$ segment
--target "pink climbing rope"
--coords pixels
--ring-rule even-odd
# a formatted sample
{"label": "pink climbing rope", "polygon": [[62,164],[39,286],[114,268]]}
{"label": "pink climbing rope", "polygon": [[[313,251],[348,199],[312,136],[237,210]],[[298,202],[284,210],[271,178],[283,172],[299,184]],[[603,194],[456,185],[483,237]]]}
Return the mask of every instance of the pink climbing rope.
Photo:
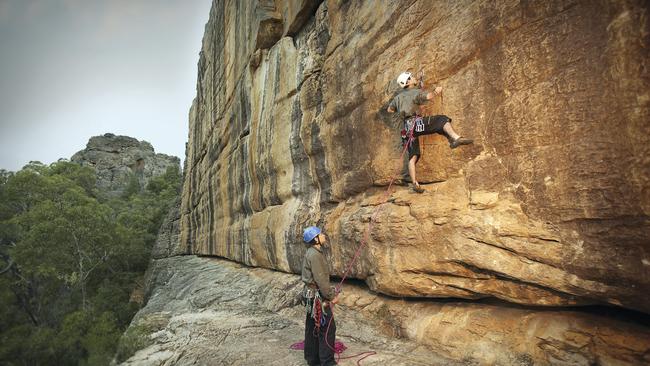
{"label": "pink climbing rope", "polygon": [[[387,202],[390,196],[392,187],[397,175],[396,173],[391,179],[388,187],[385,193],[383,201],[377,205],[369,222],[363,238],[352,259],[349,263],[340,282],[336,287],[336,293],[339,293],[343,283],[349,274],[352,267],[360,255],[362,250],[367,243],[374,223],[378,215],[383,208],[383,204]],[[341,359],[347,359],[364,355],[366,355],[357,361],[357,365],[361,366],[361,361],[366,358],[376,354],[376,351],[371,351],[363,352],[357,355],[342,357],[336,351],[336,341],[334,347],[327,342],[327,335],[332,321],[334,317],[333,311],[334,305],[330,303],[330,306],[332,315],[329,320],[325,335],[326,343],[330,349],[334,350],[337,358],[337,363]],[[408,138],[401,153],[399,163],[401,166],[404,155],[408,148],[415,138],[413,135],[415,124],[414,122],[407,134]]]}
{"label": "pink climbing rope", "polygon": [[[392,176],[384,196],[384,200],[377,205],[369,222],[361,242],[355,253],[354,257],[349,263],[340,282],[336,287],[336,294],[340,293],[341,286],[349,274],[352,267],[360,255],[362,250],[368,242],[369,236],[375,221],[380,212],[383,208],[383,204],[387,202],[390,196],[392,187],[397,174]],[[365,356],[357,360],[357,365],[361,366],[361,361],[366,358],[376,354],[376,351],[368,351],[360,353],[356,355],[341,357],[340,355],[346,348],[342,342],[335,342],[334,348],[327,340],[327,335],[332,321],[334,317],[333,311],[334,305],[330,303],[331,315],[326,329],[325,338],[327,346],[335,352],[337,362],[342,359],[349,359],[363,355]],[[408,138],[401,153],[399,163],[401,165],[406,151],[415,138],[413,132],[416,124],[414,122],[407,134]],[[441,102],[441,107],[444,108],[444,98],[441,90],[440,94]],[[420,87],[423,87],[423,73],[421,70],[420,75]],[[293,349],[296,343],[289,348]],[[304,350],[304,341],[302,346]]]}
{"label": "pink climbing rope", "polygon": [[[349,264],[340,282],[336,287],[336,293],[340,292],[340,289],[343,283],[349,274],[353,264],[355,263],[359,256],[363,248],[367,243],[369,236],[371,230],[374,222],[383,207],[383,204],[387,202],[390,195],[392,186],[396,178],[395,174],[391,179],[388,187],[385,193],[383,202],[377,205],[369,222],[363,238],[352,260]],[[413,125],[408,133],[408,141],[404,145],[400,158],[400,166],[401,164],[405,153],[409,146],[415,138],[413,135],[413,131],[415,124]]]}
{"label": "pink climbing rope", "polygon": [[[369,234],[372,229],[373,223],[384,205],[383,204],[387,202],[391,192],[391,189],[396,178],[396,173],[391,179],[385,194],[383,202],[377,205],[369,222],[363,238],[352,259],[347,267],[341,280],[336,287],[336,293],[339,293],[343,283],[349,274],[353,264],[356,262],[362,250],[368,242]],[[333,317],[333,310],[334,304],[329,304],[332,314],[328,322],[325,335],[326,345],[336,353],[336,359],[337,363],[342,359],[350,359],[362,356],[356,363],[359,366],[361,366],[361,361],[370,356],[376,355],[376,351],[368,351],[349,356],[341,357],[341,355],[347,348],[343,342],[335,341],[335,345],[333,346],[327,342],[327,336]],[[401,165],[406,151],[415,138],[413,135],[413,130],[415,125],[414,123],[407,135],[408,139],[404,146],[399,160]],[[293,350],[304,350],[304,341],[292,344],[289,348]]]}

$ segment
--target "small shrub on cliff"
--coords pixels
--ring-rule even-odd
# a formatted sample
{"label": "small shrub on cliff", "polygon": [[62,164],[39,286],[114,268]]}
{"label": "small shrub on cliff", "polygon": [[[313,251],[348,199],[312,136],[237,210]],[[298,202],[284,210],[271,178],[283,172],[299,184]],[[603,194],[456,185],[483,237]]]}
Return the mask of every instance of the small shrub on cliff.
{"label": "small shrub on cliff", "polygon": [[119,344],[117,349],[115,359],[116,357],[117,362],[123,362],[135,354],[139,350],[143,349],[154,343],[150,338],[150,334],[154,331],[148,327],[141,325],[134,326],[129,327],[119,341]]}

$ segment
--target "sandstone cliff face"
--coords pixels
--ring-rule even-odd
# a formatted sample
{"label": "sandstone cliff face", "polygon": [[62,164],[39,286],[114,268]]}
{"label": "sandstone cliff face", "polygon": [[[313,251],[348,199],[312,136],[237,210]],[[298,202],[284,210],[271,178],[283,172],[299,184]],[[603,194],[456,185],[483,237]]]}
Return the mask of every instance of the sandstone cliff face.
{"label": "sandstone cliff face", "polygon": [[[371,217],[379,210],[361,257],[351,268],[351,277],[365,281],[372,290],[389,295],[428,298],[495,298],[518,304],[552,306],[611,304],[650,313],[650,146],[650,114],[648,8],[645,1],[454,2],[268,1],[246,2],[214,1],[203,42],[196,98],[190,111],[190,130],[181,213],[181,247],[189,247],[193,253],[222,256],[248,265],[298,273],[304,248],[300,243],[302,228],[313,224],[322,225],[332,241],[333,274],[342,275],[362,240]],[[397,123],[384,110],[397,88],[394,80],[401,70],[424,70],[428,87],[443,86],[443,97],[426,106],[426,112],[452,116],[456,130],[477,140],[472,146],[451,150],[443,136],[422,137],[423,156],[418,166],[419,181],[427,182],[425,195],[412,194],[406,187],[395,187],[385,204],[384,193],[392,176],[402,174]]]}
{"label": "sandstone cliff face", "polygon": [[118,136],[108,133],[101,136],[91,137],[85,149],[78,152],[72,156],[71,161],[85,166],[89,166],[95,169],[97,176],[97,187],[110,195],[120,195],[131,181],[131,177],[136,177],[140,187],[144,188],[151,178],[164,174],[168,167],[173,166],[180,167],[180,158],[163,154],[156,154],[153,147],[150,143],[126,136]]}

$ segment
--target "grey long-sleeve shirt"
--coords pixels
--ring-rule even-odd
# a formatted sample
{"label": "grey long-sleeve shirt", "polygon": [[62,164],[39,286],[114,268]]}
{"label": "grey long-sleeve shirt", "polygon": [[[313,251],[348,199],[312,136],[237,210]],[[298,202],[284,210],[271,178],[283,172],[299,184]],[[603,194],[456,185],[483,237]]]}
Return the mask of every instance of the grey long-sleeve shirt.
{"label": "grey long-sleeve shirt", "polygon": [[306,284],[316,284],[323,298],[329,301],[335,297],[335,290],[330,286],[329,275],[329,269],[324,257],[323,253],[311,245],[307,250],[307,251],[303,260],[302,269],[302,281]]}
{"label": "grey long-sleeve shirt", "polygon": [[418,88],[409,88],[402,91],[394,97],[389,104],[390,107],[398,112],[399,116],[402,120],[412,116],[420,112],[420,106],[427,102],[427,92]]}

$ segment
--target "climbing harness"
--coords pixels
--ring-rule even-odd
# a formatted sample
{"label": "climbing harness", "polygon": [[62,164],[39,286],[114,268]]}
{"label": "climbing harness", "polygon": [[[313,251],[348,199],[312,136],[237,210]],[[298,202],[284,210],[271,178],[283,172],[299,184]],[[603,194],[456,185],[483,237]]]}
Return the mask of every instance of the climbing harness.
{"label": "climbing harness", "polygon": [[311,316],[315,323],[314,335],[316,336],[321,326],[324,326],[326,321],[325,311],[326,303],[324,302],[318,289],[310,286],[306,285],[302,293],[303,302],[306,308],[307,314]]}
{"label": "climbing harness", "polygon": [[415,116],[408,118],[404,121],[404,125],[401,131],[402,146],[408,142],[409,136],[408,137],[409,132],[414,133],[424,132],[425,128],[424,122],[422,116],[416,114]]}

